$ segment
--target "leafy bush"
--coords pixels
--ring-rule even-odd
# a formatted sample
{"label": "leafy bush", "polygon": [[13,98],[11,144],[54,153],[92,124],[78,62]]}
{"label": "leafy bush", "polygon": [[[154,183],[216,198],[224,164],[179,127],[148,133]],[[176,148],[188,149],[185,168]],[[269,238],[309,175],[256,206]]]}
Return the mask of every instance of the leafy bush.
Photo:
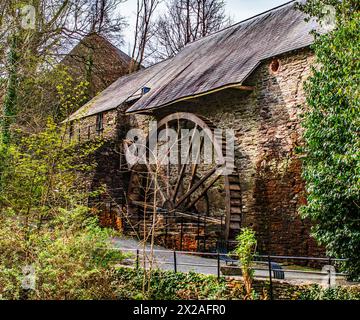
{"label": "leafy bush", "polygon": [[297,295],[297,299],[302,300],[360,300],[360,290],[356,290],[351,288],[343,287],[338,286],[333,288],[327,288],[325,289],[318,285],[313,285],[301,290]]}
{"label": "leafy bush", "polygon": [[[102,142],[96,141],[80,147],[66,143],[64,139],[64,129],[59,129],[50,119],[44,132],[21,138],[18,143],[0,147],[4,152],[0,160],[1,178],[0,201],[0,299],[108,299],[115,298],[113,285],[115,280],[114,265],[123,258],[121,252],[113,250],[109,239],[117,234],[113,231],[100,228],[97,217],[87,205],[87,198],[92,194],[82,182],[81,176],[96,164],[90,162],[88,157]],[[29,287],[24,285],[24,271],[24,267],[30,267],[35,273],[30,276],[36,281]]]}
{"label": "leafy bush", "polygon": [[167,271],[153,270],[150,276],[145,278],[150,280],[149,290],[143,295],[143,286],[144,272],[142,268],[138,270],[126,268],[120,268],[117,273],[119,284],[117,292],[118,299],[139,299],[162,300],[209,300],[224,299],[227,295],[226,279],[218,279],[214,276],[210,276],[193,273],[176,273]]}
{"label": "leafy bush", "polygon": [[[209,276],[193,273],[186,274],[180,273],[176,273],[169,271],[153,270],[151,274],[147,279],[150,279],[150,290],[144,295],[142,290],[143,286],[144,273],[143,269],[136,270],[131,268],[119,268],[116,276],[118,284],[116,294],[118,299],[123,299],[127,300],[134,299],[173,300],[191,299],[198,300],[206,300],[219,299],[221,300],[248,299],[244,284],[239,280],[233,280],[222,278],[218,280],[215,276]],[[350,287],[337,287],[325,289],[318,285],[289,285],[287,286],[279,286],[278,290],[280,295],[281,299],[292,300],[360,300],[360,289],[358,286]],[[268,299],[267,286],[266,282],[258,282],[255,287],[256,292],[254,299]]]}
{"label": "leafy bush", "polygon": [[[79,207],[71,211],[63,210],[51,223],[44,225],[39,232],[31,232],[27,239],[25,239],[23,224],[13,213],[3,213],[0,217],[0,298],[7,299],[39,299],[43,300],[50,299],[115,299],[113,284],[115,280],[114,265],[123,259],[121,252],[112,250],[108,239],[114,235],[112,231],[100,228],[96,217],[89,215],[88,209],[84,207]],[[30,266],[34,269],[35,290],[24,291],[22,283],[24,279],[23,267]]]}
{"label": "leafy bush", "polygon": [[255,293],[252,288],[252,284],[254,276],[254,270],[252,266],[256,252],[257,242],[256,238],[255,233],[252,229],[248,228],[243,228],[240,234],[235,238],[239,242],[234,252],[238,255],[240,262],[240,266],[241,268],[247,294],[247,296],[249,299],[254,297]]}
{"label": "leafy bush", "polygon": [[358,1],[320,1],[310,0],[305,6],[304,10],[312,15],[318,15],[325,4],[332,4],[337,11],[337,28],[326,35],[317,35],[313,48],[316,55],[316,67],[306,86],[307,96],[307,105],[303,120],[305,145],[303,151],[305,156],[303,176],[306,182],[308,204],[302,208],[302,216],[314,220],[313,234],[320,244],[325,246],[330,256],[349,259],[344,266],[352,279],[360,279],[360,140],[359,136],[360,128],[360,93],[359,89],[360,69],[359,53],[360,49],[360,17]]}

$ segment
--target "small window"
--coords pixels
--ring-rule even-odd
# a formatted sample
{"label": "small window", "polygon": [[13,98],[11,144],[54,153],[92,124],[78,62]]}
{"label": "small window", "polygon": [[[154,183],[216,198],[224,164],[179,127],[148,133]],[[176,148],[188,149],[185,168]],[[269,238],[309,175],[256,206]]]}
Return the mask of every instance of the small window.
{"label": "small window", "polygon": [[149,91],[150,93],[151,88],[149,87],[143,87],[141,91],[142,91],[142,95],[144,95],[148,93]]}
{"label": "small window", "polygon": [[279,71],[280,65],[280,61],[277,59],[273,59],[271,63],[270,64],[270,71],[273,73],[275,73]]}
{"label": "small window", "polygon": [[97,113],[96,124],[96,131],[99,132],[103,130],[104,129],[103,126],[103,113],[99,113],[98,115]]}

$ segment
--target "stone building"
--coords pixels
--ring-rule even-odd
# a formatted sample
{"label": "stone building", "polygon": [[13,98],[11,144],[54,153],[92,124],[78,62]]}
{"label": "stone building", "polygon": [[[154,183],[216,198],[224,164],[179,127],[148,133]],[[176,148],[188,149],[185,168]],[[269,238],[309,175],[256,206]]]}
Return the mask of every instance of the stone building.
{"label": "stone building", "polygon": [[96,33],[91,33],[82,39],[64,58],[61,62],[61,66],[66,66],[70,75],[78,82],[83,81],[87,81],[89,84],[89,97],[92,98],[110,85],[120,77],[128,74],[131,61],[131,57],[126,54],[115,46],[112,43],[102,36]]}
{"label": "stone building", "polygon": [[[165,245],[190,249],[199,249],[199,242],[212,238],[233,240],[241,227],[250,226],[257,232],[260,252],[282,255],[311,256],[318,255],[322,251],[309,236],[310,224],[299,217],[299,207],[306,203],[304,183],[301,177],[301,162],[296,152],[302,141],[302,129],[300,123],[300,116],[305,103],[304,82],[310,73],[314,58],[310,46],[314,40],[310,31],[317,27],[314,21],[304,22],[305,15],[295,9],[295,2],[290,2],[187,45],[179,54],[174,57],[133,74],[121,77],[67,120],[71,123],[72,135],[76,132],[81,140],[90,138],[95,134],[102,134],[107,142],[97,156],[99,165],[91,178],[92,185],[97,186],[104,182],[108,187],[108,196],[115,201],[105,210],[126,216],[127,221],[140,214],[150,215],[157,213],[159,234],[172,235]],[[235,133],[235,167],[230,175],[217,177],[216,165],[186,165],[152,167],[148,165],[128,166],[124,153],[134,141],[125,140],[128,129],[141,128],[149,132],[149,121],[158,120],[158,130],[173,128],[199,128],[213,132],[217,129],[232,129]],[[215,151],[222,153],[220,157],[227,158],[223,134],[219,140],[214,139]],[[223,228],[220,233],[207,226],[205,221]],[[179,214],[180,220],[170,216]],[[199,231],[200,219],[203,229]],[[119,213],[115,208],[122,208]]]}

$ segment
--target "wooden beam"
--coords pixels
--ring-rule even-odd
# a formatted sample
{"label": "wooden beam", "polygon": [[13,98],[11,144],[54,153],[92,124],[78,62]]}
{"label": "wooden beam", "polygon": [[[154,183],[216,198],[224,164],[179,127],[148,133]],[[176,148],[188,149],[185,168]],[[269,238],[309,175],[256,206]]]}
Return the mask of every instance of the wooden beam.
{"label": "wooden beam", "polygon": [[216,182],[221,176],[221,174],[219,174],[211,180],[210,184],[203,190],[202,191],[199,196],[198,196],[187,206],[187,210],[193,207],[205,194]]}
{"label": "wooden beam", "polygon": [[193,186],[189,191],[182,196],[176,204],[174,208],[175,209],[177,208],[189,197],[207,180],[217,171],[220,166],[217,166],[212,169]]}
{"label": "wooden beam", "polygon": [[255,90],[255,87],[249,86],[245,86],[238,83],[236,84],[231,84],[227,85],[217,88],[201,93],[196,94],[189,96],[183,97],[166,104],[165,105],[154,108],[155,109],[156,109],[169,106],[176,103],[186,101],[192,100],[215,93],[228,89],[236,89],[246,91],[251,91]]}
{"label": "wooden beam", "polygon": [[254,91],[255,89],[255,87],[251,86],[246,86],[240,85],[242,86],[235,86],[231,88],[234,89],[245,91]]}
{"label": "wooden beam", "polygon": [[[177,194],[179,190],[180,184],[182,182],[186,167],[188,165],[184,164],[182,166],[181,164],[181,169],[172,195],[171,198],[171,199],[175,204]],[[192,148],[193,140],[195,136],[196,131],[198,127],[199,126],[195,125],[192,137],[191,136],[191,141],[189,145],[189,147],[187,151],[186,162],[190,161],[189,157],[190,157],[191,152]],[[178,128],[179,130],[179,127]]]}

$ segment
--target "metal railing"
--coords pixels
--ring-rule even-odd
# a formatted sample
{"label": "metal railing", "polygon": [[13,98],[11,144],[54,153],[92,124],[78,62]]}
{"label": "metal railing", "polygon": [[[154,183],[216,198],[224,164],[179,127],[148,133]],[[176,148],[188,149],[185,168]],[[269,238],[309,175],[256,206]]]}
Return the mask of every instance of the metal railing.
{"label": "metal railing", "polygon": [[[255,279],[269,281],[269,299],[274,300],[274,279],[278,279],[277,272],[283,272],[285,277],[281,280],[294,280],[313,283],[321,283],[326,284],[330,287],[333,281],[332,277],[346,277],[346,273],[332,272],[330,268],[326,271],[312,270],[294,270],[287,268],[285,263],[282,264],[280,270],[273,267],[274,261],[300,260],[323,262],[329,266],[346,261],[346,259],[338,259],[327,257],[307,257],[287,256],[265,255],[256,255],[252,267],[255,271]],[[154,264],[169,266],[170,265],[175,273],[180,272],[187,272],[191,269],[198,267],[198,270],[214,270],[211,274],[216,275],[219,280],[222,276],[222,268],[227,266],[223,260],[224,256],[235,257],[235,254],[226,254],[219,252],[196,252],[169,250],[131,249],[125,249],[117,248],[124,252],[132,252],[135,254],[134,263],[136,269],[140,269],[140,264],[145,262],[145,268],[147,256],[151,253],[154,258]],[[181,262],[182,258],[191,256],[200,257],[204,257],[207,259],[198,263]],[[232,275],[231,277],[241,276],[241,270],[239,262],[229,267],[239,269],[239,275]],[[188,271],[180,269],[187,266]],[[162,261],[158,259],[167,258]],[[159,268],[168,271],[169,269]]]}

